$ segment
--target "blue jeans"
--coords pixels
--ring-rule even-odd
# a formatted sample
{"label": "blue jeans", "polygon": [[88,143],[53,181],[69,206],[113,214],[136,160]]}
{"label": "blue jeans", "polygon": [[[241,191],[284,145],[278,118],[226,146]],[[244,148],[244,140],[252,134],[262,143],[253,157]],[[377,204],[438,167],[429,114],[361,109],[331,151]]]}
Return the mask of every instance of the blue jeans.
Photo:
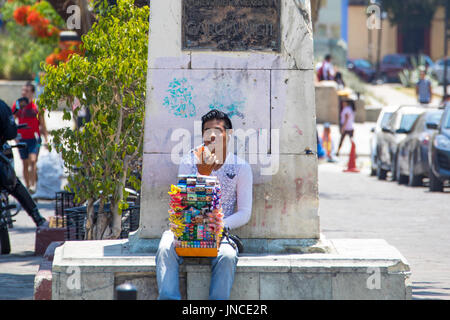
{"label": "blue jeans", "polygon": [[[174,235],[170,230],[163,233],[156,256],[156,272],[159,295],[158,300],[180,300],[181,296],[179,288],[179,265],[183,262],[183,258],[178,256],[175,250],[174,243]],[[230,245],[226,239],[223,239],[219,248],[218,256],[212,259],[212,269],[209,296],[209,300],[228,300],[234,280],[234,276],[238,259],[237,251]]]}
{"label": "blue jeans", "polygon": [[20,142],[22,143],[26,143],[26,148],[23,148],[19,149],[19,153],[22,160],[25,160],[29,158],[29,154],[32,153],[39,155],[39,152],[41,144],[42,143],[41,138],[35,139],[37,138],[32,138],[34,139],[21,139]]}

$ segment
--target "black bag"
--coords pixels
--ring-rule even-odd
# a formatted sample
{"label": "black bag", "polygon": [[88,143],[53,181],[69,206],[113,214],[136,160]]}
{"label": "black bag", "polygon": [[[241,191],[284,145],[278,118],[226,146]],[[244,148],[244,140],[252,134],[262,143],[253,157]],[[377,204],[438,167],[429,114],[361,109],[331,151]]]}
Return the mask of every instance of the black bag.
{"label": "black bag", "polygon": [[225,227],[223,232],[225,237],[226,237],[232,247],[233,246],[235,250],[237,246],[238,253],[240,254],[244,252],[244,246],[242,241],[238,236],[231,233],[229,228],[227,227]]}

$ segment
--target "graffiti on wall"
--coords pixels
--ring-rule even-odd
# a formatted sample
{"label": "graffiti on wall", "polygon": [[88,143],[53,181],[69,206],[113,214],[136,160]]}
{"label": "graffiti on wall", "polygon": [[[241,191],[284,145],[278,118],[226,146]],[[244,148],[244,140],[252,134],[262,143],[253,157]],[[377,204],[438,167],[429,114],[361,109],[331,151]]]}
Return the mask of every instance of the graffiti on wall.
{"label": "graffiti on wall", "polygon": [[168,95],[164,99],[163,106],[171,113],[176,116],[187,118],[192,117],[196,115],[196,107],[193,101],[193,87],[191,86],[186,78],[179,78],[181,79],[174,78],[169,84],[169,88],[167,91]]}
{"label": "graffiti on wall", "polygon": [[217,82],[217,85],[211,90],[210,95],[210,101],[209,108],[219,110],[227,114],[231,118],[235,117],[244,118],[244,113],[243,113],[246,100],[239,87],[234,85],[229,82],[225,81]]}
{"label": "graffiti on wall", "polygon": [[169,82],[163,102],[163,106],[172,114],[178,117],[185,118],[189,118],[197,116],[198,106],[204,106],[211,110],[216,109],[225,113],[231,118],[238,117],[244,120],[244,111],[246,100],[239,86],[231,84],[233,83],[224,79],[214,83],[212,87],[209,86],[210,84],[202,82],[196,87],[201,87],[201,90],[195,90],[193,84],[192,86],[186,77],[181,78],[175,78]]}

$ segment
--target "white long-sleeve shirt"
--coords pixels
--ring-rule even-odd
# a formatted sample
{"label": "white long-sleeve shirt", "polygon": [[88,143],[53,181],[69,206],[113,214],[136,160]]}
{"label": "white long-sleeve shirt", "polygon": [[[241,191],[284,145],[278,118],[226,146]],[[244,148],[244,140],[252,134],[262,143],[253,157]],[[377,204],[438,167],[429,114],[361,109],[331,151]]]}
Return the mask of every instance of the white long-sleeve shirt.
{"label": "white long-sleeve shirt", "polygon": [[[252,171],[250,165],[244,160],[229,152],[223,165],[219,170],[211,172],[211,176],[216,176],[220,183],[222,196],[221,197],[222,207],[224,214],[224,224],[231,229],[238,228],[248,223],[251,217],[252,205],[252,198],[253,180]],[[192,175],[199,174],[197,168],[193,150],[182,158],[179,168],[179,175]]]}

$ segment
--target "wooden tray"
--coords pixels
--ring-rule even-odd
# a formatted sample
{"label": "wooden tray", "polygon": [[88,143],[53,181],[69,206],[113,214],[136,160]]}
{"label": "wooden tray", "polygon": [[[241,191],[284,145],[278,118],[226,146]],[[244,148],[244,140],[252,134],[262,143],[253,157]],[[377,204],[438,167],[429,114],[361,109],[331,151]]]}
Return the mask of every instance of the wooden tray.
{"label": "wooden tray", "polygon": [[217,257],[218,253],[218,252],[217,248],[175,248],[176,253],[180,256],[187,257]]}

